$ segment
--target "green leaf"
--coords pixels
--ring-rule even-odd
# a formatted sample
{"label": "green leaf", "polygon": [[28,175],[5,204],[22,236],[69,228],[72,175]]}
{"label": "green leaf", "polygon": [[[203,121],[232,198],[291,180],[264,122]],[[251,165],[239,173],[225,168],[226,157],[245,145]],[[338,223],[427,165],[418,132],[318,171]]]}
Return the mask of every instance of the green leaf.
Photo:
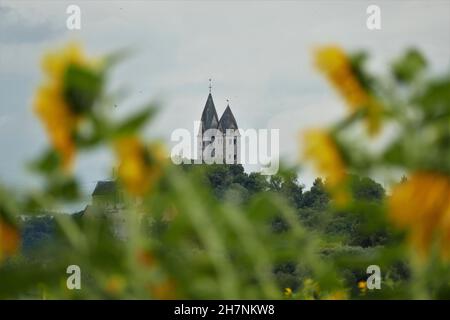
{"label": "green leaf", "polygon": [[421,53],[417,50],[413,48],[408,50],[405,54],[392,65],[392,72],[397,81],[408,84],[412,82],[425,70],[427,63],[425,59]]}
{"label": "green leaf", "polygon": [[370,90],[373,86],[375,80],[366,70],[365,66],[369,56],[367,52],[363,51],[360,51],[355,53],[350,56],[350,63],[354,74],[355,74],[363,88]]}
{"label": "green leaf", "polygon": [[16,223],[16,218],[18,211],[18,206],[16,202],[15,202],[12,194],[11,194],[5,189],[0,185],[0,221],[6,222],[11,225],[15,225]]}
{"label": "green leaf", "polygon": [[59,168],[61,160],[59,155],[54,149],[50,149],[46,151],[39,157],[39,158],[31,162],[28,166],[32,171],[44,174],[49,174],[56,171]]}
{"label": "green leaf", "polygon": [[99,96],[102,90],[103,84],[103,78],[101,73],[92,70],[88,68],[72,64],[67,69],[64,78],[64,96],[66,100],[75,114],[85,114],[90,112],[96,100]]}
{"label": "green leaf", "polygon": [[78,199],[80,196],[80,192],[78,182],[72,177],[63,177],[59,176],[49,182],[47,189],[47,193],[52,196],[64,200],[69,200],[69,201]]}
{"label": "green leaf", "polygon": [[420,105],[425,112],[425,120],[435,120],[444,119],[448,127],[450,116],[450,74],[442,78],[437,79],[428,83],[427,84],[423,93],[418,97],[414,99],[415,104]]}

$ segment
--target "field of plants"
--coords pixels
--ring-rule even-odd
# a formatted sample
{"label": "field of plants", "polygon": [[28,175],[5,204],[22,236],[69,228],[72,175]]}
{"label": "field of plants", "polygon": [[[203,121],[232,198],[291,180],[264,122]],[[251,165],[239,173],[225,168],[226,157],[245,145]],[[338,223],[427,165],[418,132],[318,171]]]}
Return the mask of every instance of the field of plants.
{"label": "field of plants", "polygon": [[[450,73],[431,74],[429,61],[416,49],[408,49],[399,57],[394,57],[383,74],[371,74],[366,67],[368,52],[349,53],[335,45],[317,47],[311,60],[336,94],[336,99],[343,99],[348,107],[347,116],[327,128],[299,128],[298,146],[305,145],[296,167],[282,166],[279,174],[268,177],[255,173],[246,173],[240,165],[178,166],[171,163],[167,148],[161,141],[148,141],[142,129],[151,130],[151,121],[160,106],[150,103],[139,112],[119,121],[113,114],[117,93],[107,91],[112,69],[119,63],[126,63],[126,55],[119,53],[97,57],[89,57],[80,44],[72,43],[47,53],[42,60],[42,83],[36,90],[32,108],[48,137],[48,149],[23,166],[42,181],[40,189],[16,190],[5,185],[0,186],[0,298],[55,299],[380,299],[450,299]],[[105,146],[114,154],[118,188],[121,194],[119,206],[123,217],[124,239],[113,234],[117,221],[102,212],[103,206],[92,207],[93,214],[57,214],[43,217],[42,212],[54,211],[84,197],[73,169],[79,155]],[[313,164],[319,177],[308,191],[298,177],[306,163]],[[68,290],[66,268],[76,264],[81,270],[81,290]],[[371,265],[379,266],[381,271],[381,289],[368,289],[366,268]],[[386,189],[372,178],[381,174],[392,182]],[[384,138],[387,129],[394,134]]]}

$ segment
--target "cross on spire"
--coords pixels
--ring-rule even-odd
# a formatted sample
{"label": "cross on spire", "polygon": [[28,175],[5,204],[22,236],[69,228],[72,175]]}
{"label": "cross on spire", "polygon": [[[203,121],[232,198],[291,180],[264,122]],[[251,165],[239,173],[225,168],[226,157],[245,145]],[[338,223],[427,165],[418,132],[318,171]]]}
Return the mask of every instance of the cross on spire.
{"label": "cross on spire", "polygon": [[211,94],[212,85],[211,84],[212,79],[210,77],[209,82],[209,93]]}

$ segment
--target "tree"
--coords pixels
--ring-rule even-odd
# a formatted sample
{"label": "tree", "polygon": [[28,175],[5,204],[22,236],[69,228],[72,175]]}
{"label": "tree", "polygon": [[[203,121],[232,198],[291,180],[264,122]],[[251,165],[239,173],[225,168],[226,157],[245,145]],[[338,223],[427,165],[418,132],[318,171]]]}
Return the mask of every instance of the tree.
{"label": "tree", "polygon": [[321,178],[316,178],[311,189],[303,194],[303,198],[301,203],[301,207],[306,207],[320,209],[324,209],[328,206],[329,200],[329,196],[325,189],[323,182]]}
{"label": "tree", "polygon": [[367,177],[360,177],[353,174],[350,179],[350,183],[353,195],[356,200],[378,201],[378,202],[382,200],[385,196],[385,191],[383,187],[378,183],[371,179]]}

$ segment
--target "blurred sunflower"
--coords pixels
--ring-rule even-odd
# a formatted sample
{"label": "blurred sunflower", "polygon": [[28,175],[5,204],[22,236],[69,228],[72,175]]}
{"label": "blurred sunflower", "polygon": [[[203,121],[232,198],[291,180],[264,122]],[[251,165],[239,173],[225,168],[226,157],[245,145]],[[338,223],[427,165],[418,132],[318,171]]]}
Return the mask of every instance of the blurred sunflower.
{"label": "blurred sunflower", "polygon": [[148,286],[148,290],[151,297],[160,300],[171,300],[179,298],[176,291],[177,290],[175,281],[170,279],[167,279],[160,282],[161,283],[153,284]]}
{"label": "blurred sunflower", "polygon": [[422,257],[427,255],[434,240],[440,238],[440,246],[443,259],[450,259],[450,176],[439,173],[427,172],[416,172],[407,180],[394,187],[389,202],[389,213],[392,220],[398,227],[409,230],[410,241],[412,245]]}
{"label": "blurred sunflower", "polygon": [[20,244],[20,232],[16,227],[9,223],[4,220],[0,216],[0,263],[5,259],[10,256],[14,255],[18,251]]}
{"label": "blurred sunflower", "polygon": [[114,275],[109,276],[106,281],[104,287],[105,291],[109,294],[115,296],[119,295],[123,293],[127,285],[126,280],[122,275],[116,274],[112,274]]}
{"label": "blurred sunflower", "polygon": [[348,298],[348,293],[342,290],[338,290],[340,291],[336,291],[329,294],[324,297],[324,300],[347,300]]}
{"label": "blurred sunflower", "polygon": [[292,297],[293,292],[291,288],[288,287],[284,289],[284,296],[289,297],[289,298]]}
{"label": "blurred sunflower", "polygon": [[92,106],[94,98],[98,95],[100,84],[99,75],[100,65],[99,61],[89,60],[84,54],[79,45],[72,43],[58,51],[51,52],[44,56],[42,63],[43,70],[46,75],[46,82],[37,89],[36,95],[34,101],[34,111],[42,122],[53,146],[60,156],[62,161],[62,165],[65,170],[70,170],[76,150],[74,138],[75,132],[80,121]]}
{"label": "blurred sunflower", "polygon": [[367,291],[367,282],[362,280],[358,282],[358,288],[361,294],[364,295]]}
{"label": "blurred sunflower", "polygon": [[318,129],[310,129],[305,132],[303,141],[305,145],[304,152],[304,158],[313,162],[317,171],[326,177],[326,186],[335,201],[337,205],[345,205],[349,200],[349,194],[346,185],[346,168],[345,163],[337,145],[331,135],[325,131]]}
{"label": "blurred sunflower", "polygon": [[137,250],[136,256],[138,263],[142,266],[143,266],[147,268],[154,267],[156,264],[156,260],[152,253],[148,250],[142,249],[138,251]]}
{"label": "blurred sunflower", "polygon": [[315,55],[316,61],[316,65],[320,71],[324,74],[344,99],[349,107],[352,113],[356,112],[362,109],[366,109],[366,118],[368,131],[371,135],[375,134],[379,131],[380,125],[382,106],[363,86],[354,72],[349,59],[343,50],[337,46],[329,46],[318,48]]}
{"label": "blurred sunflower", "polygon": [[120,179],[129,193],[138,196],[142,196],[152,189],[162,175],[163,169],[166,159],[165,153],[163,147],[158,144],[154,144],[147,147],[135,136],[131,136],[127,137],[122,137],[115,142],[115,148],[119,160],[118,173]]}

